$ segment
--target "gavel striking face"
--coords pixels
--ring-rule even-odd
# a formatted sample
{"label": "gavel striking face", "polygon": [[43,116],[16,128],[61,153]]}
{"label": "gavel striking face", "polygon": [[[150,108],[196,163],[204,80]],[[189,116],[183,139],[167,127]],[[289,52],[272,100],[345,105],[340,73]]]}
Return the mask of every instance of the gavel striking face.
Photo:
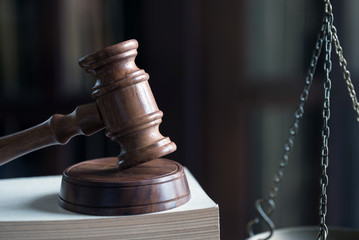
{"label": "gavel striking face", "polygon": [[68,115],[55,114],[45,122],[27,130],[0,138],[0,165],[29,152],[51,145],[67,143],[71,137],[79,134],[89,135],[105,127],[107,136],[121,146],[121,151],[118,157],[118,169],[125,169],[153,159],[159,158],[176,150],[176,145],[167,137],[163,137],[159,131],[159,125],[162,120],[163,113],[159,110],[148,83],[149,75],[137,67],[134,61],[137,54],[138,44],[136,40],[129,40],[93,53],[80,59],[80,66],[96,78],[96,83],[92,90],[92,94],[96,102],[78,107],[74,112]]}

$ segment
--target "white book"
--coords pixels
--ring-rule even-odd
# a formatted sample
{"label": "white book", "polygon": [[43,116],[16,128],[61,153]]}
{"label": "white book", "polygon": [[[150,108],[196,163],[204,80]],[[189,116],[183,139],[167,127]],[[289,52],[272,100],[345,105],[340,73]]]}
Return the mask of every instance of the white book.
{"label": "white book", "polygon": [[191,199],[185,204],[173,209],[155,213],[127,216],[109,216],[111,217],[84,215],[70,212],[63,209],[57,204],[58,194],[61,182],[61,176],[51,176],[9,179],[0,180],[0,239],[33,239],[39,240],[44,239],[48,240],[55,239],[149,239],[182,239],[203,239],[207,240],[220,238],[219,219],[219,209],[217,204],[211,200],[188,170],[185,170],[191,193]]}

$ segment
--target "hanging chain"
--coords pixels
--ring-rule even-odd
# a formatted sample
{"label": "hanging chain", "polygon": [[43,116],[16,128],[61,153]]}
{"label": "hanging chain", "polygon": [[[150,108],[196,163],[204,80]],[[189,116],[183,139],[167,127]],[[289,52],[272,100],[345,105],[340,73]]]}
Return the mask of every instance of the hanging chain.
{"label": "hanging chain", "polygon": [[335,51],[339,58],[339,64],[342,69],[343,79],[347,85],[347,89],[352,102],[352,106],[357,116],[356,118],[359,123],[359,105],[353,83],[352,84],[350,71],[347,68],[347,62],[344,57],[342,48],[337,34],[337,30],[333,23],[334,18],[332,11],[332,6],[329,0],[324,0],[325,4],[325,10],[327,26],[326,39],[325,37],[326,45],[326,53],[324,67],[326,74],[326,80],[324,84],[325,94],[325,98],[323,108],[323,121],[322,138],[323,140],[321,162],[322,172],[320,181],[321,191],[319,209],[320,222],[319,227],[319,232],[317,238],[319,240],[326,240],[328,235],[328,228],[326,224],[327,206],[327,192],[328,180],[327,169],[329,162],[329,156],[328,141],[330,134],[330,130],[328,126],[328,121],[330,117],[330,99],[331,81],[329,75],[332,68],[331,56],[332,42],[334,43]]}
{"label": "hanging chain", "polygon": [[324,41],[326,28],[327,27],[323,22],[323,24],[317,38],[314,50],[313,51],[311,60],[307,75],[305,79],[305,85],[303,91],[300,96],[300,103],[294,115],[294,121],[291,126],[289,130],[289,136],[285,144],[284,149],[284,153],[279,163],[279,167],[274,177],[271,190],[266,198],[261,198],[256,201],[255,205],[256,211],[260,215],[248,223],[247,227],[247,231],[250,236],[255,236],[253,229],[254,225],[259,223],[262,220],[266,225],[269,229],[269,234],[264,240],[271,238],[272,235],[275,228],[274,224],[270,217],[275,207],[275,203],[274,201],[278,194],[279,188],[280,183],[284,175],[284,171],[287,165],[289,160],[289,156],[294,144],[294,139],[298,132],[299,122],[304,114],[304,106],[308,98],[309,92],[313,79],[313,78]]}
{"label": "hanging chain", "polygon": [[339,64],[342,69],[343,73],[343,77],[347,85],[347,89],[350,97],[352,101],[352,104],[353,108],[357,115],[357,120],[359,123],[359,105],[356,94],[353,84],[351,80],[351,76],[350,72],[347,68],[347,62],[343,54],[343,50],[340,44],[339,37],[338,39],[337,30],[336,28],[334,25],[331,26],[333,41],[335,47],[335,51],[339,58]]}
{"label": "hanging chain", "polygon": [[323,115],[322,140],[321,165],[322,171],[320,179],[320,183],[321,191],[320,195],[319,212],[320,219],[319,230],[317,237],[318,240],[326,240],[328,235],[328,228],[326,224],[327,206],[327,192],[328,180],[327,169],[329,162],[329,153],[328,142],[330,134],[330,129],[328,125],[328,122],[330,118],[330,102],[331,84],[330,73],[332,69],[331,55],[332,45],[332,31],[333,19],[332,8],[329,0],[325,0],[325,22],[326,26],[325,45],[325,56],[324,67],[326,78],[324,84],[324,92]]}
{"label": "hanging chain", "polygon": [[259,216],[247,224],[247,231],[250,236],[254,236],[253,227],[262,220],[266,224],[269,229],[269,234],[266,238],[260,240],[266,240],[272,237],[275,226],[270,217],[274,210],[275,206],[275,200],[278,194],[280,183],[283,177],[285,168],[288,165],[289,155],[293,147],[294,139],[298,132],[299,121],[303,117],[304,111],[304,106],[307,100],[318,60],[324,41],[325,43],[325,52],[324,69],[326,76],[323,86],[324,86],[323,119],[323,125],[321,133],[322,137],[320,186],[319,217],[320,217],[319,230],[316,240],[326,240],[329,232],[326,224],[326,220],[328,201],[327,193],[328,179],[327,169],[329,164],[329,149],[328,144],[330,133],[330,129],[328,124],[330,117],[330,105],[331,85],[330,73],[332,69],[332,63],[331,58],[332,46],[334,43],[335,51],[339,58],[339,64],[343,72],[343,77],[345,81],[349,95],[352,101],[353,108],[356,113],[358,123],[359,121],[359,105],[356,93],[351,79],[351,75],[347,67],[347,62],[344,57],[342,48],[337,34],[337,30],[333,24],[334,16],[333,18],[332,7],[330,0],[324,0],[325,6],[325,14],[323,23],[316,42],[305,83],[304,89],[300,97],[300,103],[294,115],[295,119],[289,130],[289,136],[285,144],[283,156],[279,164],[279,168],[274,177],[272,188],[267,197],[258,199],[255,204],[255,207]]}

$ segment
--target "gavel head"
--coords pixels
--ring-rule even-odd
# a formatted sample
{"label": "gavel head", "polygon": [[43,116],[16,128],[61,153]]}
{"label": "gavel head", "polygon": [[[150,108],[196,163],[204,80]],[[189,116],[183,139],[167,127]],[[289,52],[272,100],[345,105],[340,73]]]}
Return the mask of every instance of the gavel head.
{"label": "gavel head", "polygon": [[159,110],[148,83],[149,75],[137,67],[134,61],[137,54],[138,42],[135,40],[130,40],[111,46],[84,57],[79,60],[79,65],[95,77],[96,81],[92,94],[96,101],[104,124],[106,129],[106,135],[115,142],[119,143],[121,150],[119,155],[118,168],[123,169],[131,167],[163,156],[176,150],[176,145],[167,137],[162,136],[159,130],[159,125],[162,121],[163,112]]}

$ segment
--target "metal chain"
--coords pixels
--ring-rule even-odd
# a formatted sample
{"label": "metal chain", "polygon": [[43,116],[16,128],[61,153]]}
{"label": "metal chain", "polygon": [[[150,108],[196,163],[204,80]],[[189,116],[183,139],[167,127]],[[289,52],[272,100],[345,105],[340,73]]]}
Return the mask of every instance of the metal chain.
{"label": "metal chain", "polygon": [[333,23],[334,18],[332,11],[332,6],[329,0],[324,0],[327,26],[326,39],[325,37],[326,47],[325,46],[326,52],[324,67],[326,74],[326,80],[324,84],[325,94],[325,98],[323,108],[323,124],[322,135],[323,143],[322,147],[321,164],[322,170],[320,182],[321,190],[319,209],[320,220],[319,231],[317,238],[319,240],[326,240],[328,235],[328,228],[326,224],[327,206],[327,192],[328,180],[327,169],[329,162],[329,156],[328,141],[330,134],[330,130],[328,126],[328,121],[330,117],[330,99],[331,81],[329,75],[332,68],[331,56],[332,44],[333,41],[335,47],[335,51],[339,58],[339,64],[343,72],[343,77],[347,85],[347,89],[352,102],[352,106],[357,116],[357,120],[359,123],[359,105],[354,87],[351,79],[351,75],[347,67],[347,62],[344,57],[342,48],[337,34],[337,30]]}
{"label": "metal chain", "polygon": [[359,105],[356,93],[351,79],[351,75],[347,67],[347,62],[344,57],[342,48],[337,34],[337,30],[333,24],[334,16],[333,18],[332,7],[330,0],[324,0],[325,6],[325,14],[324,21],[316,42],[306,80],[304,89],[300,97],[300,103],[295,113],[295,119],[289,130],[289,136],[285,144],[284,150],[284,154],[279,164],[279,169],[275,175],[271,190],[266,198],[257,199],[255,206],[259,216],[248,223],[247,228],[248,233],[251,237],[254,236],[253,230],[253,226],[263,220],[270,231],[268,236],[261,240],[266,240],[272,237],[275,226],[270,217],[275,207],[274,201],[278,194],[279,189],[279,185],[283,177],[285,168],[288,165],[289,155],[293,147],[294,139],[298,131],[299,120],[303,117],[304,111],[304,104],[306,103],[318,60],[324,40],[325,40],[325,55],[324,68],[326,76],[324,83],[323,123],[322,132],[321,170],[320,183],[321,191],[320,195],[319,210],[320,223],[319,224],[319,230],[316,240],[326,240],[328,236],[329,231],[326,224],[326,220],[328,201],[327,193],[328,179],[327,169],[329,164],[329,149],[328,144],[330,133],[330,129],[328,124],[330,117],[330,106],[331,84],[330,73],[332,69],[331,54],[333,43],[335,47],[335,51],[339,58],[339,64],[343,72],[343,77],[346,83],[348,92],[351,99],[353,108],[356,113],[358,123],[359,121]]}
{"label": "metal chain", "polygon": [[323,115],[322,140],[321,163],[321,168],[322,170],[320,180],[321,191],[320,196],[319,211],[320,221],[319,228],[319,232],[317,236],[317,240],[326,240],[328,235],[328,228],[326,224],[327,206],[327,192],[328,180],[327,169],[329,162],[329,153],[328,142],[330,134],[330,129],[328,125],[328,122],[330,118],[330,102],[331,84],[330,73],[332,69],[331,55],[332,45],[332,32],[331,27],[333,24],[333,18],[332,7],[329,0],[325,0],[325,22],[326,26],[325,43],[325,54],[324,69],[326,74],[326,78],[324,84],[324,92]]}
{"label": "metal chain", "polygon": [[327,25],[323,24],[320,31],[318,34],[314,50],[313,51],[311,60],[307,75],[305,81],[305,85],[303,91],[300,96],[300,103],[294,115],[294,121],[291,126],[289,130],[289,136],[284,146],[284,153],[279,164],[278,170],[275,174],[271,190],[266,198],[261,198],[256,201],[255,205],[256,211],[260,215],[248,223],[247,228],[247,232],[251,237],[255,235],[253,229],[254,225],[258,224],[262,220],[266,224],[269,229],[269,234],[264,240],[271,238],[272,235],[275,228],[274,224],[270,217],[275,207],[274,201],[278,194],[279,188],[280,183],[284,175],[284,171],[287,165],[289,160],[289,156],[294,144],[294,139],[298,132],[299,122],[304,114],[304,106],[308,98],[309,92],[313,79],[319,57],[322,49],[323,43],[325,37],[325,33]]}
{"label": "metal chain", "polygon": [[332,24],[331,28],[332,32],[333,42],[335,47],[335,51],[339,58],[339,64],[342,69],[343,73],[343,77],[347,85],[347,89],[350,97],[352,101],[352,104],[353,108],[357,115],[357,120],[359,123],[359,105],[356,94],[353,84],[351,80],[351,76],[350,72],[347,68],[347,62],[343,54],[343,50],[340,44],[339,37],[338,39],[337,31],[336,27]]}

